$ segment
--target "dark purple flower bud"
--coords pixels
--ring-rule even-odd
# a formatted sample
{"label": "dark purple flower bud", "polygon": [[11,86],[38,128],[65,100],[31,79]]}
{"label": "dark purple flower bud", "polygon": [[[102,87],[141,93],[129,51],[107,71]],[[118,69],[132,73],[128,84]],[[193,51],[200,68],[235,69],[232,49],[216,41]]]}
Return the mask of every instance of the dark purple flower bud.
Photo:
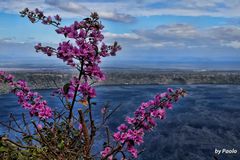
{"label": "dark purple flower bud", "polygon": [[55,20],[60,22],[62,20],[60,16],[58,14],[54,16]]}

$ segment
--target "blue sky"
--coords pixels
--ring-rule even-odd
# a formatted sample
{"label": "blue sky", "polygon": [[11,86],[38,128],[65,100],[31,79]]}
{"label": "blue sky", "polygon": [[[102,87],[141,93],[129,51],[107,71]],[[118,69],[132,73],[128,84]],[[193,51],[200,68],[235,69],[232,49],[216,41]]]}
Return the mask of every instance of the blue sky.
{"label": "blue sky", "polygon": [[0,0],[0,63],[5,63],[10,64],[15,63],[19,64],[24,63],[59,63],[55,59],[34,53],[33,45],[39,42],[55,46],[63,38],[55,33],[53,27],[46,26],[39,24],[32,24],[25,18],[21,18],[17,13],[25,7],[32,9],[39,8],[49,15],[60,14],[63,18],[63,25],[68,25],[75,20],[79,20],[87,16],[94,11],[98,12],[105,26],[104,33],[107,42],[111,42],[117,40],[121,45],[123,49],[117,57],[108,59],[103,63],[107,66],[119,65],[120,66],[132,64],[132,66],[150,66],[161,67],[157,64],[176,65],[180,64],[184,66],[193,67],[198,63],[202,63],[202,67],[206,66],[215,66],[230,64],[237,69],[240,65],[240,0],[160,0],[96,0],[89,1],[83,0],[72,0],[68,1],[60,0]]}

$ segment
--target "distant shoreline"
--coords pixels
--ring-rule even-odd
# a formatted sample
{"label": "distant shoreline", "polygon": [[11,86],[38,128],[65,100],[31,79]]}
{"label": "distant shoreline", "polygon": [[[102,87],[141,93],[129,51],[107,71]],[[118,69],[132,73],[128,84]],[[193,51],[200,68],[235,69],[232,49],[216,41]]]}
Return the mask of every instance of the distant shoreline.
{"label": "distant shoreline", "polygon": [[[167,70],[159,69],[103,69],[106,74],[106,80],[97,84],[98,85],[132,85],[155,84],[169,85],[174,84],[240,84],[240,71],[236,71],[232,70],[228,71],[220,71],[214,70],[216,71],[200,70],[189,70],[165,69]],[[55,88],[60,87],[67,83],[70,78],[75,74],[72,70],[68,69],[61,70],[31,69],[8,69],[7,71],[15,75],[16,79],[23,79],[27,81],[33,89],[51,89]],[[3,92],[3,88],[0,92]]]}
{"label": "distant shoreline", "polygon": [[[163,68],[165,69],[159,68],[138,68],[140,67],[134,68],[129,68],[111,67],[103,67],[101,68],[105,71],[155,71],[170,72],[174,71],[189,72],[240,72],[240,69],[191,69],[173,68]],[[62,68],[56,67],[52,68],[42,67],[39,68],[35,67],[31,68],[25,67],[27,68],[8,67],[0,67],[1,72],[2,71],[11,72],[73,72],[73,69],[69,67]]]}

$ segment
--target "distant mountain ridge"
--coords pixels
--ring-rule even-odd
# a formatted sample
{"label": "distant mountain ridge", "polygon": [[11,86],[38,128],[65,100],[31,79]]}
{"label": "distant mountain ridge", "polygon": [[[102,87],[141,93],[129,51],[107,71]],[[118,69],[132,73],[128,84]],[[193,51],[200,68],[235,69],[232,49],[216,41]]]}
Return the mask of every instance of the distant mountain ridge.
{"label": "distant mountain ridge", "polygon": [[[142,70],[136,69],[105,69],[106,76],[106,80],[97,84],[98,85],[135,85],[140,84],[138,85],[147,84],[240,84],[240,71],[205,71],[175,70],[170,70],[148,69],[140,69]],[[10,74],[11,73],[15,75],[16,79],[21,79],[26,80],[33,89],[47,89],[61,87],[72,77],[75,73],[67,69],[62,71],[50,70],[37,70],[33,69],[31,70],[10,70]]]}

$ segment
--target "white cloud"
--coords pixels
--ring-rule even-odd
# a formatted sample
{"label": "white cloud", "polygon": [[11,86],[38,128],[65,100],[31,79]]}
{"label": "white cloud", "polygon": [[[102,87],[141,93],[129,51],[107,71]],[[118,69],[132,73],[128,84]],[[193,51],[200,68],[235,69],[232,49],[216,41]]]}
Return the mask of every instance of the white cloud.
{"label": "white cloud", "polygon": [[[46,14],[50,14],[53,15],[58,13],[66,17],[70,18],[82,16],[88,16],[93,11],[97,11],[101,17],[112,21],[116,21],[128,23],[134,21],[134,17],[139,16],[164,15],[169,15],[198,16],[203,15],[221,17],[239,17],[240,4],[240,0],[231,0],[227,1],[221,0],[175,0],[171,1],[163,0],[142,0],[138,1],[136,0],[130,1],[124,0],[116,2],[97,2],[95,1],[89,2],[54,0],[37,0],[39,1],[31,0],[0,0],[0,10],[10,13],[16,13],[25,7],[38,8],[45,10]],[[215,48],[240,49],[240,27],[236,26],[218,26],[207,28],[200,28],[187,24],[172,24],[170,25],[160,25],[155,28],[149,29],[140,29],[127,33],[117,34],[108,32],[104,33],[106,40],[110,42],[116,40],[126,48],[132,47],[136,49],[141,48],[141,49],[146,48],[150,49],[153,48],[177,48],[191,49],[208,48]],[[161,3],[166,4],[161,8]]]}
{"label": "white cloud", "polygon": [[217,39],[231,40],[239,40],[240,38],[240,27],[238,26],[215,26],[217,27],[212,27],[207,30],[207,31],[209,34],[209,36],[215,37]]}
{"label": "white cloud", "polygon": [[3,37],[5,38],[0,38],[0,42],[6,42],[6,43],[14,41],[16,39],[13,37]]}
{"label": "white cloud", "polygon": [[[178,48],[185,49],[191,49],[214,48],[225,48],[240,49],[240,27],[234,26],[216,26],[208,28],[200,28],[187,24],[173,24],[169,25],[160,25],[154,28],[150,29],[139,29],[131,32],[125,33],[120,33],[104,32],[103,34],[105,38],[106,42],[110,43],[114,41],[118,41],[122,46],[124,48],[133,48],[137,49],[139,48],[143,49],[158,48],[171,48],[177,50]],[[25,43],[17,41],[14,37],[7,37],[0,39],[0,41],[3,45],[6,43]],[[25,42],[29,42],[36,41],[31,38]]]}
{"label": "white cloud", "polygon": [[191,25],[183,24],[172,24],[170,25],[160,25],[155,28],[146,30],[143,29],[134,31],[130,33],[117,34],[113,33],[108,33],[110,32],[105,33],[105,37],[110,41],[116,40],[120,42],[120,44],[127,45],[122,47],[124,48],[129,46],[139,48],[137,47],[146,48],[174,48],[176,49],[181,48],[190,49],[213,48],[220,48],[225,47],[239,49],[240,47],[240,27],[232,26],[218,26],[202,29],[195,27]]}
{"label": "white cloud", "polygon": [[230,41],[232,42],[224,43],[223,41],[222,45],[225,46],[237,49],[240,49],[240,41]]}
{"label": "white cloud", "polygon": [[39,8],[43,9],[48,13],[59,13],[65,17],[69,17],[73,18],[81,16],[88,16],[90,12],[96,11],[104,18],[110,20],[122,22],[131,22],[136,19],[133,17],[142,16],[166,15],[189,16],[202,16],[225,17],[240,17],[239,13],[240,7],[240,1],[238,0],[198,0],[174,0],[170,1],[164,0],[137,0],[129,1],[125,0],[113,2],[95,1],[82,1],[72,0],[68,1],[62,0],[37,0],[39,1],[31,0],[0,0],[0,10],[10,13],[17,13],[22,9],[26,7],[35,8]]}
{"label": "white cloud", "polygon": [[109,32],[105,32],[104,35],[105,38],[112,39],[130,39],[135,40],[140,39],[140,36],[134,33],[128,33],[118,34]]}
{"label": "white cloud", "polygon": [[[50,15],[60,14],[62,17],[67,18],[85,17],[90,15],[90,13],[95,11],[99,13],[99,14],[102,19],[106,19],[111,21],[115,21],[127,23],[133,22],[136,18],[132,16],[131,15],[119,12],[115,9],[112,7],[117,4],[112,5],[108,6],[111,8],[105,7],[103,9],[104,3],[99,3],[101,4],[95,3],[90,3],[82,2],[82,3],[74,1],[52,0],[37,0],[39,1],[31,0],[3,0],[1,1],[0,2],[0,11],[3,11],[9,13],[18,14],[18,12],[27,7],[31,9],[40,8],[38,9],[44,10],[45,14],[52,14]],[[91,7],[94,6],[96,7]]]}
{"label": "white cloud", "polygon": [[194,36],[197,36],[198,32],[197,32],[196,28],[193,27],[193,26],[185,24],[175,24],[171,25],[163,25],[159,26],[154,30],[156,30],[155,34],[164,35],[172,36],[176,37],[174,36],[185,38],[190,38]]}
{"label": "white cloud", "polygon": [[109,12],[97,11],[97,12],[101,18],[113,21],[119,22],[130,23],[135,21],[135,17],[131,16],[132,15],[125,14],[114,12]]}
{"label": "white cloud", "polygon": [[81,3],[70,2],[72,1],[67,1],[51,0],[45,0],[46,4],[48,4],[52,6],[54,6],[68,12],[70,12],[78,14],[79,13],[90,12],[85,6],[80,4]]}
{"label": "white cloud", "polygon": [[159,41],[155,42],[151,41],[143,41],[142,43],[138,43],[134,44],[134,48],[135,47],[139,48],[138,47],[144,48],[148,47],[146,48],[157,48],[155,49],[160,48],[173,47],[178,48],[182,48],[186,47],[184,43],[180,42],[169,42]]}

